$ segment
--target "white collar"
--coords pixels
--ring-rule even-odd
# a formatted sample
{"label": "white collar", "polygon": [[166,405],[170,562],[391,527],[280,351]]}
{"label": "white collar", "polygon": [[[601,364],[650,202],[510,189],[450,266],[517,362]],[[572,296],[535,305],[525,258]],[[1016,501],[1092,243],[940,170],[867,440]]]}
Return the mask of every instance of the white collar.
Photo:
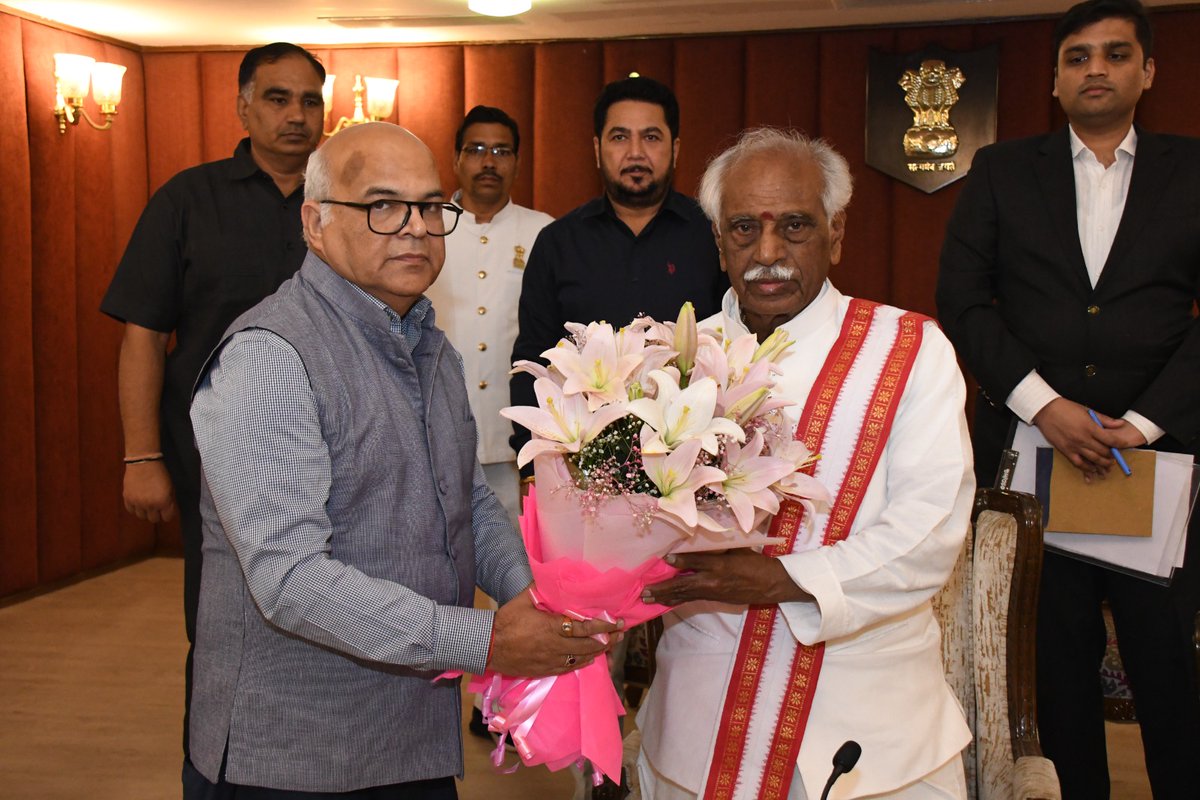
{"label": "white collar", "polygon": [[[836,321],[841,293],[826,279],[816,297],[800,312],[782,325],[793,340],[805,338],[827,325]],[[743,321],[739,302],[732,287],[725,295],[722,309],[726,322],[726,337],[731,338],[750,331]]]}
{"label": "white collar", "polygon": [[[1136,153],[1137,134],[1135,128],[1131,125],[1127,133],[1116,149],[1117,153],[1125,152],[1130,158],[1135,157]],[[1083,151],[1088,148],[1076,133],[1073,128],[1069,124],[1068,128],[1072,155],[1072,159],[1078,159]]]}

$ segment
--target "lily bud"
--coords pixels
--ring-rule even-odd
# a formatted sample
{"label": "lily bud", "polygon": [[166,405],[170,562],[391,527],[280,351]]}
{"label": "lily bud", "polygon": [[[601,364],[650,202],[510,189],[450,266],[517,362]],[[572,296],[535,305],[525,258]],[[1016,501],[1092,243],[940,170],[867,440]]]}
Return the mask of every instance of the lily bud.
{"label": "lily bud", "polygon": [[757,347],[750,361],[757,362],[764,358],[774,363],[793,342],[782,328],[777,328]]}
{"label": "lily bud", "polygon": [[678,353],[676,362],[681,374],[681,387],[686,387],[686,382],[693,368],[697,351],[698,335],[694,307],[691,302],[685,302],[681,308],[676,324],[674,335],[674,348]]}
{"label": "lily bud", "polygon": [[726,410],[725,416],[732,420],[740,426],[744,427],[747,422],[754,418],[769,396],[770,387],[763,387],[741,398]]}

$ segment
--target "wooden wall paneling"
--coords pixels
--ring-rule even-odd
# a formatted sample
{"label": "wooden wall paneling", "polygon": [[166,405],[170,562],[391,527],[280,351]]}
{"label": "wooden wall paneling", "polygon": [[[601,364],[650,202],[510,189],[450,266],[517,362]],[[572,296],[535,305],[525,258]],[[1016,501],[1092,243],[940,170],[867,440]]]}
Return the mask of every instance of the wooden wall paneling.
{"label": "wooden wall paneling", "polygon": [[0,276],[0,439],[5,443],[5,457],[0,463],[0,506],[5,510],[0,519],[0,596],[34,586],[37,581],[37,488],[35,418],[35,368],[32,315],[33,271],[30,197],[31,185],[25,70],[22,39],[22,21],[13,15],[0,13],[0,81],[7,111],[0,118],[0,186],[0,251],[5,254]]}
{"label": "wooden wall paneling", "polygon": [[677,40],[675,47],[675,74],[673,87],[680,104],[680,151],[677,163],[675,186],[681,192],[693,196],[708,160],[731,143],[744,126],[745,73],[744,68],[745,37],[708,37]]}
{"label": "wooden wall paneling", "polygon": [[[533,167],[538,153],[534,139],[534,113],[535,47],[528,44],[467,45],[462,48],[463,62],[463,115],[477,104],[500,108],[516,121],[520,135],[518,174],[512,189],[512,197],[515,202],[526,207],[533,207]],[[456,157],[451,140],[445,147],[451,158]],[[454,131],[461,122],[461,118],[455,121]]]}
{"label": "wooden wall paneling", "polygon": [[604,61],[603,82],[605,84],[629,77],[631,72],[638,72],[640,76],[654,79],[669,86],[674,84],[674,50],[673,41],[669,39],[625,39],[603,42]]}
{"label": "wooden wall paneling", "polygon": [[145,102],[149,191],[153,192],[182,169],[204,162],[202,139],[204,109],[201,97],[200,53],[147,53],[143,55],[146,90]]}
{"label": "wooden wall paneling", "polygon": [[[890,190],[893,213],[891,229],[892,236],[891,287],[890,302],[900,307],[936,316],[934,297],[937,273],[937,262],[946,224],[952,211],[956,196],[945,189],[929,194],[891,179]],[[971,26],[941,27],[904,28],[897,31],[893,52],[904,54],[935,45],[954,51],[966,51],[974,49]],[[895,88],[895,101],[903,103],[904,93],[898,84]]]}
{"label": "wooden wall paneling", "polygon": [[200,55],[199,64],[201,114],[201,155],[204,162],[224,159],[231,156],[237,144],[246,133],[236,113],[238,92],[238,69],[245,53],[240,52],[207,52]]}
{"label": "wooden wall paneling", "polygon": [[1138,108],[1138,121],[1149,130],[1182,135],[1200,136],[1200,107],[1195,100],[1197,95],[1195,79],[1200,68],[1197,45],[1200,40],[1200,13],[1192,11],[1161,12],[1152,14],[1155,37],[1153,56],[1156,64],[1156,74],[1151,88],[1144,93]]}
{"label": "wooden wall paneling", "polygon": [[536,45],[535,54],[534,109],[535,118],[533,136],[537,157],[533,164],[534,207],[558,218],[600,192],[593,143],[592,112],[596,95],[603,86],[603,48],[598,42],[562,42]]}
{"label": "wooden wall paneling", "polygon": [[102,135],[82,123],[61,136],[50,110],[54,104],[53,52],[88,52],[83,38],[23,20],[22,30],[29,113],[33,260],[32,303],[35,370],[34,377],[37,495],[39,582],[53,581],[78,572],[81,568],[80,455],[77,310],[76,306],[77,150],[81,138]]}
{"label": "wooden wall paneling", "polygon": [[771,126],[796,129],[809,134],[816,130],[818,118],[819,77],[819,35],[814,33],[790,33],[746,36],[744,125],[748,127]]}
{"label": "wooden wall paneling", "polygon": [[830,278],[843,293],[884,302],[892,302],[891,279],[892,246],[891,223],[893,210],[889,188],[891,178],[865,165],[866,77],[870,47],[887,50],[893,46],[894,36],[888,29],[825,32],[819,36],[818,96],[818,122],[814,133],[825,139],[847,159],[854,179],[854,194],[847,212],[846,232],[841,263],[833,268]]}
{"label": "wooden wall paneling", "polygon": [[463,115],[464,80],[463,47],[459,46],[402,47],[397,52],[400,84],[398,88],[397,110],[399,122],[419,137],[431,148],[438,166],[443,189],[448,198],[456,185],[452,162],[454,136]]}

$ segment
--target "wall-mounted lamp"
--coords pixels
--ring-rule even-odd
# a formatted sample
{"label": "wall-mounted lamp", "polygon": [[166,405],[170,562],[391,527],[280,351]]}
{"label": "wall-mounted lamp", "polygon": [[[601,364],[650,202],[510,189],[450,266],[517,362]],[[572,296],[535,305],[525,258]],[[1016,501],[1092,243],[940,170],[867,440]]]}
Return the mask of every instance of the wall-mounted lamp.
{"label": "wall-mounted lamp", "polygon": [[496,17],[514,16],[529,11],[532,5],[532,0],[468,0],[468,9],[476,13]]}
{"label": "wall-mounted lamp", "polygon": [[[324,136],[332,136],[346,127],[371,121],[382,121],[391,115],[399,81],[385,78],[368,77],[364,79],[360,75],[356,75],[354,87],[354,111],[350,118],[343,116],[331,130],[324,131]],[[332,109],[333,86],[336,76],[332,74],[327,74],[323,88],[323,94],[326,122]],[[366,111],[364,114],[364,94],[366,98]],[[365,79],[366,86],[362,85]]]}
{"label": "wall-mounted lamp", "polygon": [[[54,113],[58,121],[60,133],[65,135],[67,124],[77,125],[82,117],[96,130],[111,129],[121,97],[122,82],[126,67],[118,64],[98,62],[87,56],[65,53],[55,53],[56,103]],[[105,118],[105,123],[101,125],[92,120],[83,107],[84,99],[88,94],[89,81],[92,87],[92,94]]]}

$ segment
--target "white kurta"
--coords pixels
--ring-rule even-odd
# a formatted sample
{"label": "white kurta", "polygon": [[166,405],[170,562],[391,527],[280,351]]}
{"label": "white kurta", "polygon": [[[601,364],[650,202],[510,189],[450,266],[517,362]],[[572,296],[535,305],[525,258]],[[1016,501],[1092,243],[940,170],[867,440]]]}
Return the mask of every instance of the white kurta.
{"label": "white kurta", "polygon": [[436,322],[463,357],[470,406],[476,418],[479,436],[477,452],[482,464],[516,461],[508,441],[513,424],[499,415],[499,410],[509,405],[509,374],[512,349],[518,330],[517,314],[524,264],[541,229],[554,220],[551,216],[510,202],[487,223],[479,223],[470,211],[463,214],[455,231],[446,238],[446,259],[442,272],[426,293],[436,310]]}
{"label": "white kurta", "polygon": [[[792,634],[803,644],[826,643],[825,655],[797,765],[809,798],[818,797],[830,772],[832,755],[846,739],[861,743],[864,753],[853,771],[839,779],[830,797],[850,798],[887,792],[918,779],[949,762],[971,739],[960,708],[945,681],[940,652],[940,632],[928,602],[948,577],[964,540],[974,493],[971,452],[964,412],[965,387],[951,345],[935,325],[928,325],[885,448],[847,540],[828,548],[799,538],[795,552],[781,558],[790,577],[816,600],[780,606]],[[657,650],[657,676],[637,720],[643,732],[643,752],[659,774],[695,792],[705,779],[744,618],[744,607],[694,602],[665,616],[666,630]],[[783,359],[776,391],[797,404],[785,410],[794,427],[848,309],[850,300],[827,282],[814,302],[783,326],[795,342]],[[722,326],[730,337],[746,332],[733,291],[724,298],[722,314],[702,323],[702,328]],[[817,515],[816,529],[822,529],[825,517]]]}

